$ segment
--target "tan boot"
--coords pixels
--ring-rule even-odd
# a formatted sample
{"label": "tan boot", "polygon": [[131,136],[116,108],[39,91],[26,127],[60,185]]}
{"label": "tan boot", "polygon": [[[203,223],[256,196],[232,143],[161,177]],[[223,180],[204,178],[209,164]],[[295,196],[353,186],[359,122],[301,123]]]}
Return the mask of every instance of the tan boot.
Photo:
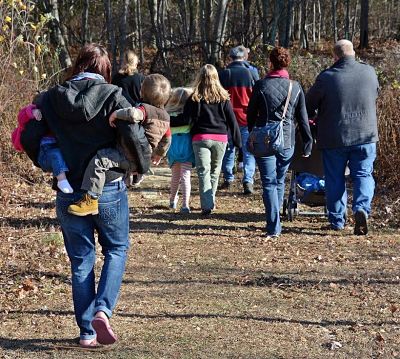
{"label": "tan boot", "polygon": [[88,194],[87,193],[83,195],[83,196],[79,201],[74,204],[70,205],[68,208],[68,213],[78,216],[94,215],[98,214],[98,199],[93,198]]}

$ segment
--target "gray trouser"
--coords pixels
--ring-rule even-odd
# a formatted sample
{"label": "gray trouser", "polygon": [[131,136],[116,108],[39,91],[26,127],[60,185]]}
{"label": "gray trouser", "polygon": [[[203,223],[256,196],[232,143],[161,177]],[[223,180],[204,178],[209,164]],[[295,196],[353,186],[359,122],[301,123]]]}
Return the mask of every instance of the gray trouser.
{"label": "gray trouser", "polygon": [[223,159],[226,147],[226,143],[212,140],[193,141],[193,151],[194,151],[196,167],[199,180],[199,189],[201,208],[203,210],[215,209],[215,197],[218,185],[218,181],[221,169]]}
{"label": "gray trouser", "polygon": [[131,169],[131,163],[128,161],[123,153],[117,149],[113,148],[106,148],[98,151],[95,156],[93,156],[88,165],[84,174],[81,189],[92,193],[97,195],[101,195],[104,185],[106,181],[106,172],[112,168],[120,168],[127,171]]}

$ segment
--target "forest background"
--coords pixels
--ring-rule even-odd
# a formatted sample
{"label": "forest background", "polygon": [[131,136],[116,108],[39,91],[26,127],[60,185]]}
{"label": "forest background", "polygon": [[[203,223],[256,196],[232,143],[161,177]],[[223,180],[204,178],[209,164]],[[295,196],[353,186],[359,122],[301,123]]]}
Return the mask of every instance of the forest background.
{"label": "forest background", "polygon": [[259,68],[261,75],[265,74],[268,50],[277,45],[290,48],[293,56],[290,73],[307,90],[319,72],[333,63],[332,46],[337,39],[344,38],[352,40],[357,48],[357,57],[375,66],[382,90],[378,102],[380,140],[375,172],[382,205],[391,222],[400,223],[396,214],[400,206],[398,191],[400,160],[400,95],[400,0],[213,0],[107,0],[100,1],[78,0],[46,0],[32,1],[0,0],[0,114],[1,118],[0,145],[0,170],[5,178],[7,173],[17,174],[24,181],[32,182],[49,181],[48,177],[33,169],[26,157],[15,152],[9,140],[11,131],[15,126],[18,109],[31,101],[37,90],[44,90],[65,78],[77,52],[84,43],[97,42],[106,45],[112,57],[113,71],[117,71],[124,49],[132,48],[139,54],[141,72],[148,73],[159,72],[168,77],[174,86],[189,85],[201,64],[212,63],[219,67],[225,66],[229,60],[227,55],[231,47],[242,44],[251,49],[249,60]]}

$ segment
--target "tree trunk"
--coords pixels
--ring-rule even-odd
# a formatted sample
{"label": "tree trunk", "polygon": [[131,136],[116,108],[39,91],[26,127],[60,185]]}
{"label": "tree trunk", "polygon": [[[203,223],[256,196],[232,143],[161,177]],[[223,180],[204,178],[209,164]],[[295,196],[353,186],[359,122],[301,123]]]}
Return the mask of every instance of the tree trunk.
{"label": "tree trunk", "polygon": [[221,44],[223,36],[225,20],[227,11],[228,0],[219,0],[218,3],[216,12],[214,20],[214,27],[213,32],[214,36],[212,40],[211,46],[210,63],[215,64],[220,60],[220,52]]}
{"label": "tree trunk", "polygon": [[288,0],[287,3],[286,19],[285,34],[285,40],[282,46],[288,48],[290,44],[291,31],[292,23],[293,2],[293,0]]}
{"label": "tree trunk", "polygon": [[199,1],[197,0],[189,0],[189,33],[188,38],[189,42],[195,40],[196,36],[196,30],[198,26],[197,23],[197,10],[199,6]]}
{"label": "tree trunk", "polygon": [[320,0],[318,0],[318,11],[319,15],[318,26],[318,43],[320,43],[321,39],[321,35],[322,19],[322,13],[321,4]]}
{"label": "tree trunk", "polygon": [[345,38],[349,40],[351,40],[350,37],[350,0],[346,0],[346,7],[345,24]]}
{"label": "tree trunk", "polygon": [[337,21],[336,16],[337,18],[337,0],[332,0],[332,27],[334,42],[336,43],[338,40]]}
{"label": "tree trunk", "polygon": [[114,73],[116,69],[116,44],[114,28],[113,19],[111,9],[111,4],[110,0],[103,0],[106,24],[107,37],[108,39],[112,55],[112,72]]}
{"label": "tree trunk", "polygon": [[355,4],[354,13],[352,28],[351,38],[353,41],[355,33],[356,32],[357,22],[358,4],[358,0],[356,0]]}
{"label": "tree trunk", "polygon": [[127,17],[129,6],[130,0],[121,0],[123,1],[122,12],[120,19],[120,27],[119,48],[119,53],[120,57],[119,61],[121,65],[122,64],[125,50],[126,46],[126,37]]}
{"label": "tree trunk", "polygon": [[316,0],[313,0],[313,11],[312,28],[312,38],[314,50],[316,47]]}
{"label": "tree trunk", "polygon": [[274,46],[275,45],[277,29],[278,27],[278,22],[281,15],[283,4],[283,0],[276,0],[275,2],[273,18],[271,29],[269,37],[269,43]]}
{"label": "tree trunk", "polygon": [[360,46],[359,44],[360,49],[364,49],[368,47],[368,42],[369,28],[368,30],[369,24],[368,20],[369,16],[369,0],[361,0],[360,24]]}
{"label": "tree trunk", "polygon": [[268,28],[268,22],[267,18],[269,9],[268,6],[268,1],[266,0],[261,0],[262,8],[262,13],[260,14],[261,18],[262,30],[263,35],[262,37],[263,45],[267,45],[268,43],[268,37],[269,33]]}
{"label": "tree trunk", "polygon": [[69,54],[67,49],[65,39],[61,31],[58,7],[58,0],[49,0],[50,9],[53,19],[49,22],[52,36],[51,37],[51,41],[53,45],[60,49],[59,56],[59,60],[62,68],[66,69],[72,67],[72,62]]}
{"label": "tree trunk", "polygon": [[84,0],[83,2],[82,21],[82,44],[84,44],[91,41],[90,38],[89,25],[88,21],[89,17],[89,0]]}
{"label": "tree trunk", "polygon": [[307,18],[307,10],[308,0],[303,0],[301,6],[302,6],[301,13],[301,25],[300,44],[300,48],[304,48],[308,50],[309,49],[309,45],[308,41],[306,24]]}
{"label": "tree trunk", "polygon": [[142,32],[142,28],[141,9],[141,0],[137,0],[136,3],[136,14],[137,18],[138,36],[139,47],[140,57],[140,62],[143,67],[144,63],[144,50]]}

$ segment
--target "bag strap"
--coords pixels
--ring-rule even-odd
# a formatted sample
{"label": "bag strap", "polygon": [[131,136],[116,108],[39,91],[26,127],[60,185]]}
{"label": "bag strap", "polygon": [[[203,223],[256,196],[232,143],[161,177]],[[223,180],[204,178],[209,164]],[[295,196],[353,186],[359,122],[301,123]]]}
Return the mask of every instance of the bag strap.
{"label": "bag strap", "polygon": [[293,86],[293,84],[291,80],[289,80],[289,86],[288,93],[285,104],[284,109],[282,116],[282,119],[285,120],[285,118],[288,108],[292,92]]}

